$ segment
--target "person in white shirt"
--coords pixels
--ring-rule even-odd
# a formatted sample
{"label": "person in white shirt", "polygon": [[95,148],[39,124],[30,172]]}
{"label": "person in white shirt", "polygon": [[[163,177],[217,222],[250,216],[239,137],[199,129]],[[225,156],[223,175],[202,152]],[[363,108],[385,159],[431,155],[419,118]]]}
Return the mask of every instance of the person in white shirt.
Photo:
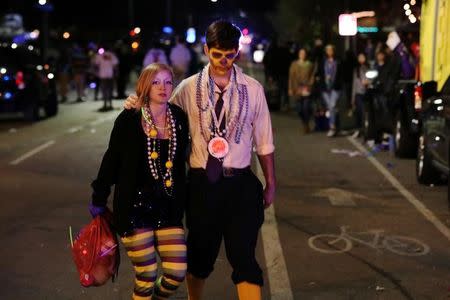
{"label": "person in white shirt", "polygon": [[112,104],[112,96],[114,85],[115,70],[119,62],[117,56],[111,51],[103,49],[100,49],[94,60],[94,64],[98,67],[98,76],[100,80],[100,89],[101,89],[104,101],[104,106],[98,110],[100,111],[107,111],[113,109]]}
{"label": "person in white shirt", "polygon": [[162,49],[156,45],[150,48],[147,52],[144,58],[143,63],[143,69],[152,63],[157,63],[168,64],[168,61],[165,53],[163,49]]}
{"label": "person in white shirt", "polygon": [[174,72],[174,76],[175,86],[177,85],[185,78],[188,71],[191,58],[191,54],[189,50],[182,41],[180,37],[177,37],[176,41],[176,45],[171,49],[170,55],[170,59],[172,67]]}
{"label": "person in white shirt", "polygon": [[[188,263],[187,285],[189,300],[197,300],[201,298],[205,280],[212,272],[223,238],[229,262],[233,270],[232,279],[236,286],[240,300],[261,300],[261,287],[263,283],[262,271],[255,257],[255,249],[260,228],[264,220],[264,209],[270,206],[274,200],[276,183],[274,163],[274,148],[270,115],[262,86],[259,82],[243,73],[234,63],[238,55],[240,32],[239,28],[227,21],[216,21],[209,26],[206,33],[206,44],[203,49],[209,60],[209,64],[200,72],[182,81],[173,94],[171,103],[179,106],[187,113],[191,138],[190,169],[188,175],[188,201],[186,207],[186,224],[189,231],[187,239]],[[264,174],[266,185],[264,189],[261,183],[250,169],[251,157],[254,147]],[[130,95],[124,106],[129,109],[140,106],[135,95]]]}

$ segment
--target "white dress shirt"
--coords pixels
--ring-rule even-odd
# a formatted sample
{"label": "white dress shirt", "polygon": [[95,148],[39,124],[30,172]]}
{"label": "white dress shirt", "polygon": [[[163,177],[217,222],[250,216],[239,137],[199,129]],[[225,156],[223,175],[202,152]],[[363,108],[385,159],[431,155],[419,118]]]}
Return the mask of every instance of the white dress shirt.
{"label": "white dress shirt", "polygon": [[[229,141],[229,151],[223,162],[223,167],[242,168],[249,166],[251,162],[251,155],[254,147],[258,155],[266,155],[274,152],[273,136],[270,115],[267,104],[262,85],[256,80],[247,75],[243,74],[241,69],[236,66],[236,79],[237,83],[247,85],[249,106],[246,122],[243,127],[240,143],[236,145],[234,137],[234,132]],[[206,168],[206,164],[208,157],[207,143],[204,138],[201,132],[199,116],[199,111],[196,101],[196,86],[198,73],[181,82],[174,92],[170,101],[179,106],[187,113],[192,141],[189,163],[191,168]],[[228,116],[230,104],[230,83],[225,89],[223,97],[226,114]],[[215,87],[216,92],[220,91],[216,85]],[[219,93],[215,93],[216,101]],[[244,119],[241,115],[240,122]]]}

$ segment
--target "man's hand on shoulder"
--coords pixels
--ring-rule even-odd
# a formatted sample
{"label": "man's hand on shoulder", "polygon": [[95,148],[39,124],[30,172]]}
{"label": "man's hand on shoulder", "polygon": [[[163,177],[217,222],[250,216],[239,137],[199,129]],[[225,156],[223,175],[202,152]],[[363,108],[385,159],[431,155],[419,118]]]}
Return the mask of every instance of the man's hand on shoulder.
{"label": "man's hand on shoulder", "polygon": [[142,105],[141,104],[138,97],[134,94],[132,94],[128,96],[123,105],[124,108],[128,110],[135,109],[140,109]]}

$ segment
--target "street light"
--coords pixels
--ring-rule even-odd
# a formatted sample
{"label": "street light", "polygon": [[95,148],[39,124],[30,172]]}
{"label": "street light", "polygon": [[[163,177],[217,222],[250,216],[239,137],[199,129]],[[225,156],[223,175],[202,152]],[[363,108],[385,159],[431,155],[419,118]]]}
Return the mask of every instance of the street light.
{"label": "street light", "polygon": [[42,13],[42,41],[41,39],[42,47],[42,56],[43,62],[47,60],[48,51],[49,33],[49,13],[54,10],[53,9],[53,5],[46,0],[38,0],[38,4],[37,7]]}

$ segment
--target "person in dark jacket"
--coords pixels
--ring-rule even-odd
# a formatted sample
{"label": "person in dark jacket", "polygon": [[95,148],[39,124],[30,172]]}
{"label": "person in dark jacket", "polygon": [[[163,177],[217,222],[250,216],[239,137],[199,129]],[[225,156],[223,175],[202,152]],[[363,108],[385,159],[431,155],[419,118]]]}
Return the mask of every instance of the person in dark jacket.
{"label": "person in dark jacket", "polygon": [[[93,191],[90,211],[93,216],[100,214],[105,210],[111,186],[115,185],[113,205],[113,225],[120,236],[134,267],[136,274],[133,299],[151,299],[152,295],[158,299],[165,299],[173,293],[184,280],[187,268],[185,235],[182,220],[185,206],[186,190],[185,166],[188,142],[188,126],[186,114],[178,107],[168,103],[173,87],[173,76],[170,67],[164,64],[153,63],[145,68],[138,79],[136,93],[142,105],[141,110],[123,110],[115,121],[108,148],[103,158],[97,177],[91,184]],[[157,264],[155,248],[162,261],[162,275],[157,280]]]}
{"label": "person in dark jacket", "polygon": [[365,100],[367,87],[369,83],[366,73],[369,69],[365,53],[360,51],[357,58],[358,64],[355,69],[353,73],[353,77],[351,99],[352,109],[355,113],[356,121],[356,130],[353,135],[354,137],[358,137],[360,131],[363,127],[364,117],[365,108],[364,103]]}

